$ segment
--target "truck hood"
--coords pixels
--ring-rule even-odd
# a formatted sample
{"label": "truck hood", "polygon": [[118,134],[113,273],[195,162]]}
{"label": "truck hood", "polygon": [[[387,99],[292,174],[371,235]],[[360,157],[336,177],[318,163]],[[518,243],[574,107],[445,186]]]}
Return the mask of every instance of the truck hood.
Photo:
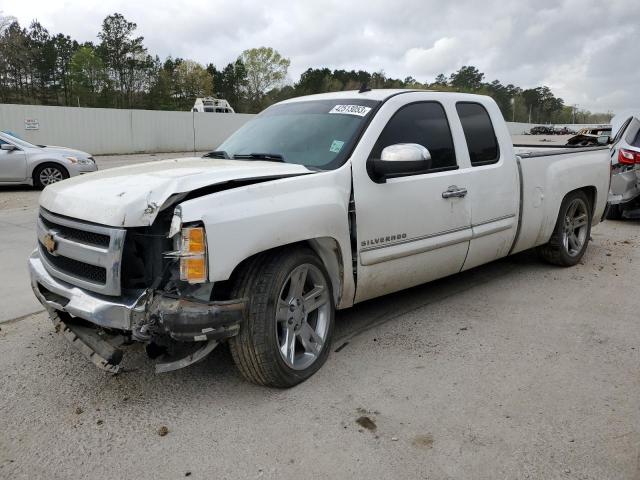
{"label": "truck hood", "polygon": [[104,170],[58,182],[45,188],[40,197],[40,206],[52,212],[73,218],[110,226],[129,227],[150,225],[172,195],[190,192],[201,188],[238,180],[248,181],[254,179],[258,181],[268,178],[276,179],[288,176],[310,174],[314,172],[301,165],[260,161],[227,160],[195,157],[160,161]]}

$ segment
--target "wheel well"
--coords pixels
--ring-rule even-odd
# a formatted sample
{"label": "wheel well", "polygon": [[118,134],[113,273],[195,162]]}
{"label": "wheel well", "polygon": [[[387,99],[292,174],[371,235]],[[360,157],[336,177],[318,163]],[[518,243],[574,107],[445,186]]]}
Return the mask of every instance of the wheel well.
{"label": "wheel well", "polygon": [[597,198],[597,191],[596,187],[592,186],[586,186],[574,190],[566,194],[565,197],[574,192],[579,191],[583,191],[587,196],[589,200],[591,209],[591,215],[594,211]]}
{"label": "wheel well", "polygon": [[328,237],[323,237],[290,243],[257,253],[245,259],[235,267],[228,280],[219,282],[215,282],[211,295],[211,299],[222,300],[230,299],[230,294],[233,287],[239,276],[243,275],[251,266],[255,261],[262,257],[283,249],[300,248],[309,248],[316,254],[323,264],[329,276],[329,279],[333,293],[335,304],[338,305],[342,296],[343,284],[344,266],[339,244],[334,238]]}
{"label": "wheel well", "polygon": [[69,176],[69,172],[67,168],[63,165],[59,163],[48,161],[37,165],[33,170],[32,173],[32,177],[35,182],[35,176],[39,171],[48,166],[53,166],[62,170],[67,176],[68,177]]}

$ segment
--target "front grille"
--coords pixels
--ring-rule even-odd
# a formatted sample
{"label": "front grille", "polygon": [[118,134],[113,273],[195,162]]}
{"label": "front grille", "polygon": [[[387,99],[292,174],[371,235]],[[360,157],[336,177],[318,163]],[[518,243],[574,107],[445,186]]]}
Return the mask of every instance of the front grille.
{"label": "front grille", "polygon": [[38,221],[38,235],[40,255],[44,265],[51,275],[71,284],[100,294],[117,296],[121,294],[121,259],[126,231],[124,229],[104,226],[64,217],[45,210],[41,209]]}
{"label": "front grille", "polygon": [[66,238],[83,243],[103,247],[108,247],[110,242],[110,237],[107,235],[91,232],[81,230],[63,225],[53,223],[40,215],[40,219],[42,222],[48,229],[57,231]]}
{"label": "front grille", "polygon": [[45,257],[47,261],[57,269],[74,276],[82,278],[95,283],[106,284],[106,268],[95,266],[65,257],[56,256],[51,254],[41,245],[40,251]]}

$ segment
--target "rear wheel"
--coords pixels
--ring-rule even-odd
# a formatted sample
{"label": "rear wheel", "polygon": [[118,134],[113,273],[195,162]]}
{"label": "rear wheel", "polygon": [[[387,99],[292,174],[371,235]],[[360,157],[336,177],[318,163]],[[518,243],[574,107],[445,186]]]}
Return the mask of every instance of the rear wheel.
{"label": "rear wheel", "polygon": [[257,384],[281,388],[294,386],[310,377],[323,365],[329,354],[334,322],[334,307],[329,280],[323,265],[311,250],[300,249],[292,251],[278,251],[257,257],[240,276],[234,292],[236,298],[248,298],[247,318],[238,335],[230,339],[229,344],[235,364],[246,379]]}
{"label": "rear wheel", "polygon": [[56,183],[69,177],[67,170],[61,166],[53,164],[45,164],[40,166],[34,171],[33,178],[34,184],[36,187],[41,189],[51,184]]}
{"label": "rear wheel", "polygon": [[578,263],[584,255],[590,238],[591,220],[591,207],[589,199],[584,191],[576,191],[567,195],[562,203],[554,231],[549,242],[538,249],[541,256],[550,263],[561,266],[572,266]]}

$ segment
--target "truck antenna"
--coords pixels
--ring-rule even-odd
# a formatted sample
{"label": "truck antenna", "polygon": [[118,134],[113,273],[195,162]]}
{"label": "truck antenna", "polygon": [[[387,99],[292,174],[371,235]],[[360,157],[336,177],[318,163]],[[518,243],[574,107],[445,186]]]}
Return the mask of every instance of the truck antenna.
{"label": "truck antenna", "polygon": [[364,93],[372,90],[368,87],[368,86],[366,82],[363,82],[361,85],[361,86],[358,93]]}

